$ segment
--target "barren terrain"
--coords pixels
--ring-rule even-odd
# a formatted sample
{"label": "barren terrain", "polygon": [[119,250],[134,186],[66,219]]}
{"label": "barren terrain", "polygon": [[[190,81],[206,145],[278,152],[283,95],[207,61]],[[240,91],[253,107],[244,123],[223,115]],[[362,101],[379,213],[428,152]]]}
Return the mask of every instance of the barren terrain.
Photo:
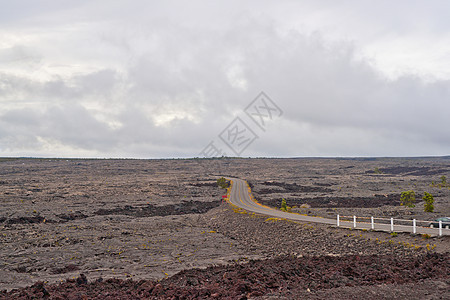
{"label": "barren terrain", "polygon": [[[425,220],[450,215],[450,188],[439,184],[442,174],[450,178],[450,158],[387,159],[260,159],[180,160],[98,160],[0,159],[0,291],[0,297],[9,298],[30,295],[48,295],[79,298],[83,295],[93,297],[101,291],[113,300],[116,296],[170,298],[174,296],[234,298],[242,297],[285,298],[309,297],[316,299],[335,297],[350,298],[363,292],[372,293],[376,299],[393,294],[413,298],[427,297],[431,298],[448,297],[450,238],[427,238],[405,234],[394,237],[387,233],[349,230],[314,224],[288,222],[250,214],[220,202],[224,192],[214,182],[221,176],[239,177],[248,180],[258,201],[279,208],[283,197],[296,212],[329,217],[354,214]],[[400,192],[413,189],[417,196],[416,208],[399,207]],[[421,198],[426,190],[435,196],[435,213],[424,213]],[[373,172],[377,167],[381,174]],[[13,289],[29,286],[23,290]]]}

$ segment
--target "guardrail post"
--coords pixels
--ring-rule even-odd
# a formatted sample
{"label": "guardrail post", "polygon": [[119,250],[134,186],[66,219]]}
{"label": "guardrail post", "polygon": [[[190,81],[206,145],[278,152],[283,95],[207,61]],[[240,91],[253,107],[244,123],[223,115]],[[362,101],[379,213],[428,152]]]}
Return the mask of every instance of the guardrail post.
{"label": "guardrail post", "polygon": [[356,228],[356,216],[353,216],[353,227]]}
{"label": "guardrail post", "polygon": [[393,218],[391,218],[391,232],[394,232],[394,225]]}
{"label": "guardrail post", "polygon": [[442,221],[439,221],[439,236],[442,236]]}
{"label": "guardrail post", "polygon": [[416,219],[413,219],[413,234],[416,234]]}
{"label": "guardrail post", "polygon": [[371,229],[374,230],[374,218],[375,217],[371,216]]}
{"label": "guardrail post", "polygon": [[341,226],[340,225],[339,213],[337,216],[337,227]]}

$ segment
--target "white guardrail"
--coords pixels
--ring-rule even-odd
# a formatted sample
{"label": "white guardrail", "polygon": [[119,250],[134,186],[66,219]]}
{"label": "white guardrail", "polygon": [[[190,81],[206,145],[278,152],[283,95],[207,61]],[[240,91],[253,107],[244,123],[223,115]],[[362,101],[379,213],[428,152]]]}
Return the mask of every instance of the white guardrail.
{"label": "white guardrail", "polygon": [[[340,216],[338,213],[336,221],[336,225],[339,227],[343,225],[343,223],[347,223],[347,225],[351,225],[352,228],[366,229],[377,230],[375,229],[384,230],[389,229],[392,233],[396,227],[402,231],[407,227],[413,229],[408,231],[416,234],[418,228],[431,230],[434,228],[433,226],[429,227],[429,223],[437,223],[440,225],[436,228],[438,231],[438,235],[441,236],[443,235],[443,226],[442,221],[437,222],[435,221],[426,221],[413,219],[411,220],[388,218],[374,218],[373,216],[369,217],[345,216]],[[356,220],[364,219],[369,220],[366,222],[361,222]],[[445,229],[449,229],[449,225],[445,225]],[[420,226],[417,224],[426,224],[426,226]],[[375,220],[380,220],[380,223],[376,223]],[[396,224],[393,224],[395,220]]]}

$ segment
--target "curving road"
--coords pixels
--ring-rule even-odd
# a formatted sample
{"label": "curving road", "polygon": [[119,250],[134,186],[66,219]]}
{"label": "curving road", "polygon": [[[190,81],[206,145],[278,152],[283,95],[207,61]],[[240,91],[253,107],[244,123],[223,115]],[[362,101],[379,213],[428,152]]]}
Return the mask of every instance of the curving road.
{"label": "curving road", "polygon": [[[233,178],[227,178],[232,181],[232,184],[228,201],[228,202],[241,208],[256,213],[266,215],[272,217],[283,218],[296,221],[313,222],[318,223],[336,225],[338,220],[318,217],[306,216],[294,213],[288,213],[268,207],[254,201],[250,188],[247,183],[247,182],[241,179]],[[416,229],[418,234],[423,234],[438,235],[438,229],[436,228],[421,227],[417,226]],[[412,226],[394,225],[394,232],[413,232]],[[391,232],[390,224],[383,224],[375,223],[375,230]],[[371,229],[371,224],[369,223],[357,222],[356,227],[358,229]],[[340,227],[353,227],[353,222],[345,221],[340,221]],[[442,235],[450,235],[450,229],[442,229]]]}

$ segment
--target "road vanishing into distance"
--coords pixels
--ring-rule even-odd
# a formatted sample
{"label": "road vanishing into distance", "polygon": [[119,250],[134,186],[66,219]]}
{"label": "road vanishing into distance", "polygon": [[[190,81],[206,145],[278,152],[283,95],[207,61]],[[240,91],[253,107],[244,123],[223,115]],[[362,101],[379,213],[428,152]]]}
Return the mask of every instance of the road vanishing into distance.
{"label": "road vanishing into distance", "polygon": [[[232,182],[231,188],[228,201],[232,204],[248,211],[272,217],[287,219],[295,221],[310,222],[326,224],[337,226],[337,219],[330,219],[319,217],[307,216],[294,213],[289,213],[265,206],[256,202],[251,194],[251,190],[246,181],[235,178],[229,178]],[[362,229],[371,229],[371,225],[370,222],[357,222],[355,227],[353,221],[345,221],[341,220],[339,225],[340,227]],[[416,226],[416,234],[423,234],[438,235],[440,229],[426,227]],[[394,224],[394,232],[408,232],[413,233],[413,229],[412,224],[409,226]],[[391,224],[385,224],[375,223],[374,230],[391,232]],[[442,228],[442,235],[450,235],[450,229]]]}

